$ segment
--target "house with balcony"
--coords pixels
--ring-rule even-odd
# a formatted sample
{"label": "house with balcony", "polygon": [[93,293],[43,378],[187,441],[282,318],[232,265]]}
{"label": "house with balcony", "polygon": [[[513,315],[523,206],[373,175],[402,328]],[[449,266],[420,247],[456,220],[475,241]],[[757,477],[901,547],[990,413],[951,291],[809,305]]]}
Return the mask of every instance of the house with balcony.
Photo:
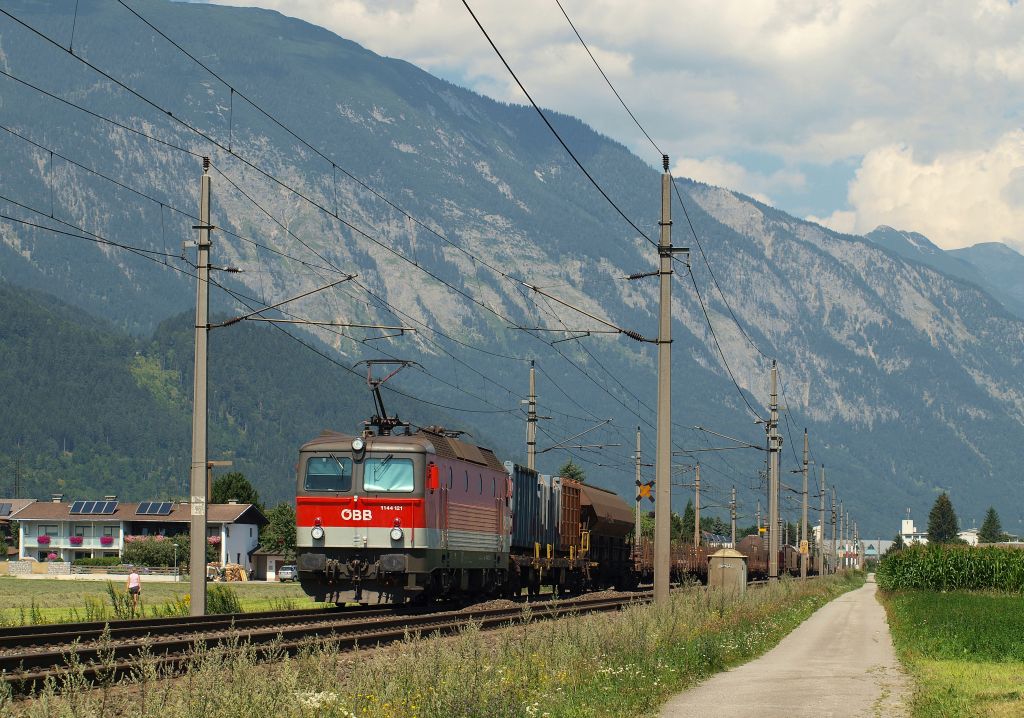
{"label": "house with balcony", "polygon": [[[10,516],[18,522],[20,559],[46,560],[52,555],[67,562],[79,559],[122,555],[127,537],[158,535],[171,536],[189,533],[191,520],[190,505],[186,502],[120,502],[112,495],[100,500],[64,501],[62,496],[56,494],[51,501],[31,502]],[[259,547],[259,530],[269,522],[256,505],[232,502],[225,504],[209,504],[207,508],[207,533],[210,543],[218,546],[220,563],[237,563],[251,571],[252,565],[251,553]]]}

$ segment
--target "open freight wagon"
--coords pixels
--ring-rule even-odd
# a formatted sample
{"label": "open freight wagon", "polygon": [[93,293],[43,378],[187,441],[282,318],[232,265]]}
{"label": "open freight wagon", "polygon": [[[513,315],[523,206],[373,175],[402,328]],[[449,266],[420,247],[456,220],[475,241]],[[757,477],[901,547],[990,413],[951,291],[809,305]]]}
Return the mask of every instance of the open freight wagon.
{"label": "open freight wagon", "polygon": [[630,507],[614,493],[567,478],[545,475],[510,462],[504,462],[512,483],[512,527],[510,565],[511,581],[527,588],[530,594],[538,594],[544,585],[563,593],[611,586],[628,587],[635,584],[626,537],[632,529],[633,517]]}

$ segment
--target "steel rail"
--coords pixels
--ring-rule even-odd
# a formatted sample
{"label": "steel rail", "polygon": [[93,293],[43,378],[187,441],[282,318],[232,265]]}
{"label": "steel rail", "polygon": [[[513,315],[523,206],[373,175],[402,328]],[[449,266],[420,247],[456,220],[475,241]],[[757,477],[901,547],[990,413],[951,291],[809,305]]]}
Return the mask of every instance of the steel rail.
{"label": "steel rail", "polygon": [[294,655],[315,640],[323,640],[335,650],[347,650],[360,646],[374,646],[403,640],[411,634],[428,635],[452,635],[474,621],[484,630],[511,625],[522,618],[528,605],[532,621],[576,614],[619,610],[628,604],[650,602],[651,593],[638,593],[623,597],[564,600],[525,604],[513,607],[382,616],[375,619],[338,612],[312,617],[309,622],[283,626],[269,626],[250,628],[228,627],[208,621],[194,621],[171,636],[125,640],[120,642],[101,641],[99,645],[63,645],[59,648],[0,655],[0,680],[8,684],[14,693],[24,695],[34,693],[49,679],[60,680],[74,676],[89,681],[114,681],[133,674],[144,660],[170,671],[179,670],[198,649],[226,646],[254,646],[260,658],[266,658],[284,654]]}
{"label": "steel rail", "polygon": [[261,624],[270,625],[277,621],[289,621],[328,616],[364,616],[375,613],[385,614],[394,612],[394,607],[361,606],[344,608],[339,607],[299,609],[246,613],[214,614],[198,617],[177,617],[49,624],[40,624],[0,629],[0,650],[10,648],[23,648],[27,646],[68,646],[75,642],[82,643],[100,639],[105,633],[111,638],[116,639],[173,634],[191,630],[215,631],[228,629],[232,626],[257,626]]}

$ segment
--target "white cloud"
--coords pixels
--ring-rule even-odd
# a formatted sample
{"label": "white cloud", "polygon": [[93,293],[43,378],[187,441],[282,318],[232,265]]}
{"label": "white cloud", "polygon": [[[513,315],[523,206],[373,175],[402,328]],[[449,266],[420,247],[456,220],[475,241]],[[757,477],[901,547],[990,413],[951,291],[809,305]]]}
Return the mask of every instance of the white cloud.
{"label": "white cloud", "polygon": [[705,160],[684,158],[677,162],[672,171],[675,176],[684,176],[709,184],[742,192],[766,204],[773,205],[773,201],[767,193],[774,188],[799,189],[805,186],[806,180],[803,174],[797,171],[784,169],[768,174],[749,170],[737,163],[716,156]]}
{"label": "white cloud", "polygon": [[[713,157],[767,149],[791,160],[825,162],[862,155],[884,143],[908,143],[927,153],[987,142],[1006,131],[1024,88],[1024,7],[1001,0],[900,0],[723,0],[713,3],[638,3],[621,0],[566,0],[566,8],[613,81],[651,132],[674,155]],[[214,0],[220,3],[271,8],[324,26],[379,53],[404,58],[440,74],[467,79],[476,89],[499,93],[499,99],[523,99],[461,3],[441,0]],[[552,0],[476,0],[470,5],[540,103],[578,116],[603,131],[641,147],[639,134],[611,95]]]}
{"label": "white cloud", "polygon": [[1002,241],[1024,250],[1024,129],[1005,134],[987,149],[941,153],[926,161],[919,161],[911,147],[891,145],[873,150],[866,155],[849,188],[848,200],[852,210],[837,212],[825,219],[809,218],[842,231],[866,232],[881,224],[918,231],[945,249],[967,246],[981,241]]}

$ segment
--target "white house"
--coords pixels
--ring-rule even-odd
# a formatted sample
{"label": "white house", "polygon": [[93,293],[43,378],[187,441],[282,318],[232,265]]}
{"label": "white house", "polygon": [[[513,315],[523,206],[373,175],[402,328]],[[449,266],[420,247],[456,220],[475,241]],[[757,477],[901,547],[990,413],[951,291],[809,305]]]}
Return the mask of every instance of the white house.
{"label": "white house", "polygon": [[[45,560],[51,552],[68,561],[80,558],[120,556],[127,536],[163,535],[172,536],[189,532],[190,523],[190,505],[186,502],[120,502],[111,495],[102,500],[65,502],[59,494],[50,501],[32,502],[11,515],[10,519],[19,523],[19,559]],[[251,571],[252,565],[250,554],[259,547],[259,530],[269,522],[259,509],[253,504],[228,503],[207,505],[207,533],[219,547],[221,563],[237,563]]]}
{"label": "white house", "polygon": [[979,542],[979,530],[975,528],[963,530],[958,532],[958,537],[962,539],[971,546],[977,546]]}
{"label": "white house", "polygon": [[906,545],[917,544],[928,544],[927,533],[918,531],[913,521],[909,516],[908,510],[908,517],[902,520],[900,534],[903,540]]}

